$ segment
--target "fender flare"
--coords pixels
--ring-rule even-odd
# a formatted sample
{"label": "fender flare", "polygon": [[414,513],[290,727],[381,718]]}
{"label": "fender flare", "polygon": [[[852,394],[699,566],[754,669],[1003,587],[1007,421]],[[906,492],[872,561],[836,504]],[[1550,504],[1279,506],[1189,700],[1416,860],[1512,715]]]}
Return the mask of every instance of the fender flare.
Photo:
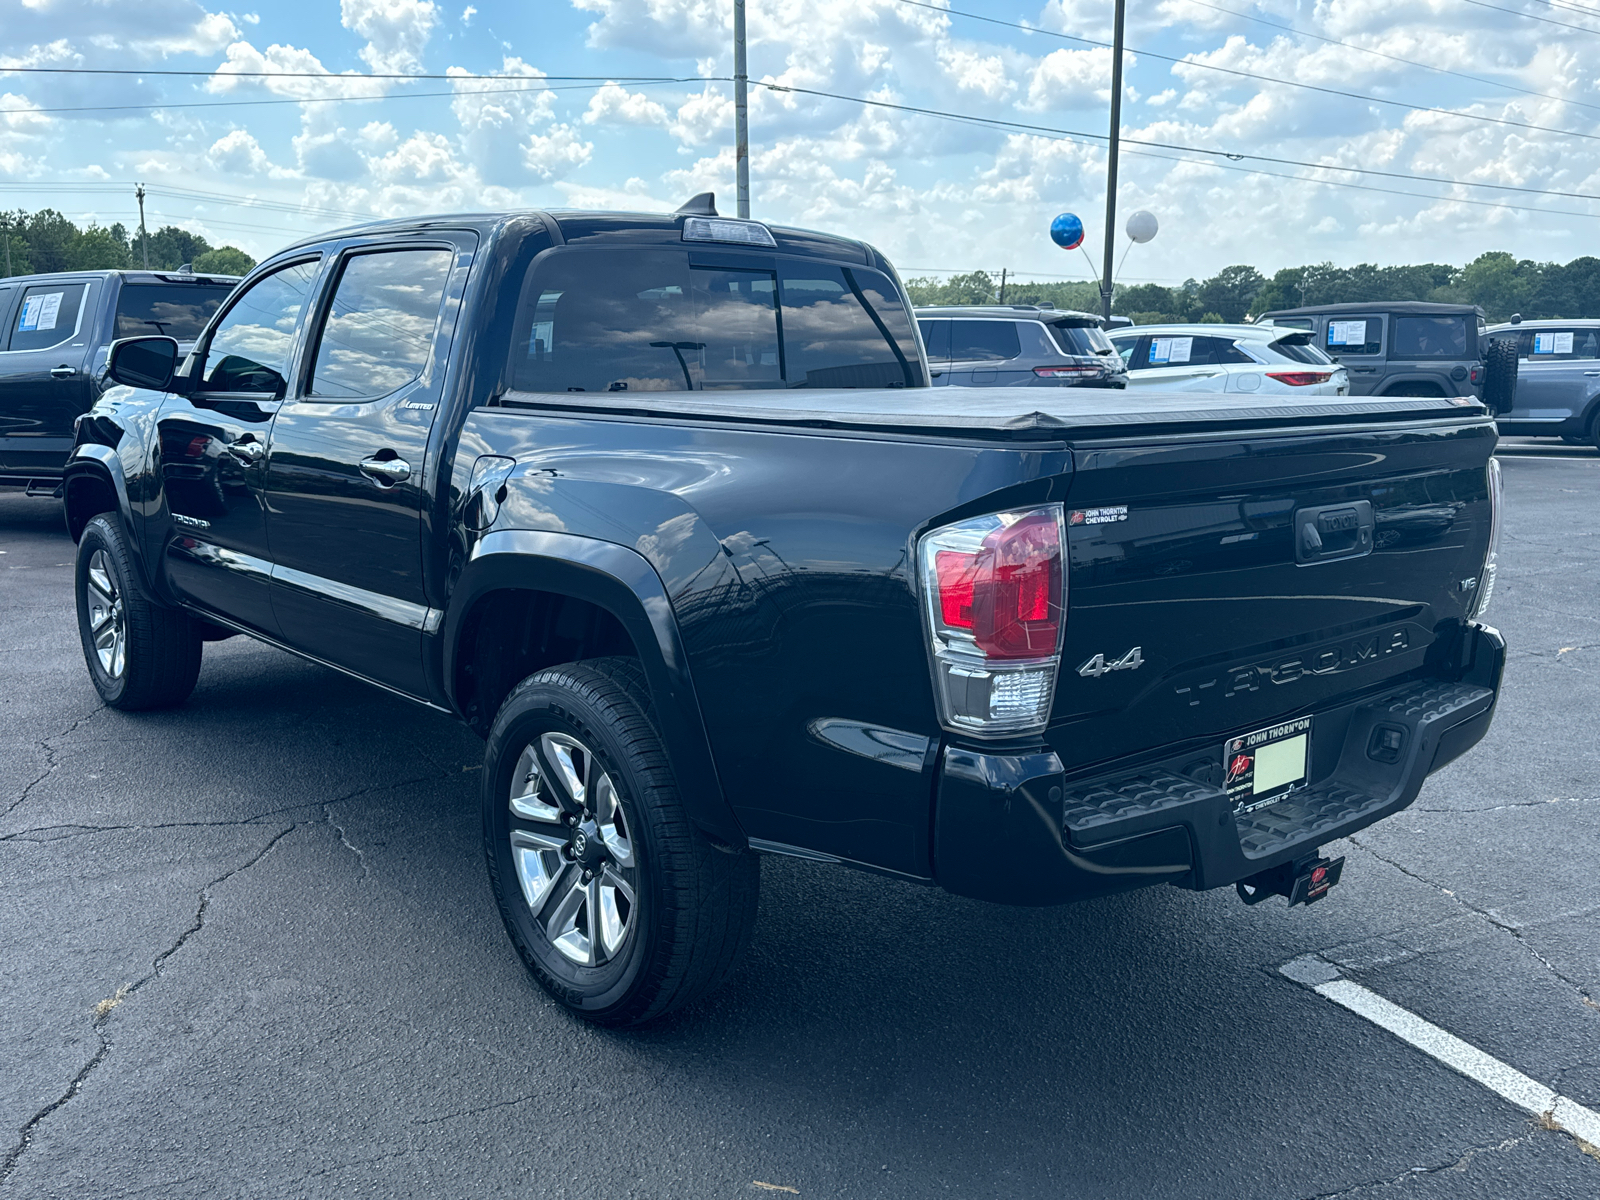
{"label": "fender flare", "polygon": [[1391,394],[1395,386],[1419,383],[1425,383],[1439,388],[1445,397],[1461,394],[1460,390],[1461,386],[1466,386],[1470,389],[1470,382],[1451,380],[1448,371],[1413,370],[1397,374],[1387,375],[1382,380],[1382,391],[1376,394],[1381,396]]}
{"label": "fender flare", "polygon": [[74,484],[86,478],[93,478],[110,487],[116,498],[117,510],[127,534],[127,542],[133,557],[137,584],[147,600],[164,604],[153,586],[142,540],[135,522],[121,460],[115,449],[96,443],[84,443],[75,447],[63,470],[63,506],[69,511]]}
{"label": "fender flare", "polygon": [[451,705],[460,711],[455,689],[457,650],[463,624],[478,600],[492,591],[513,588],[558,593],[593,603],[616,615],[636,645],[655,703],[655,717],[688,814],[697,826],[722,843],[741,849],[748,847],[746,837],[723,793],[672,605],[658,574],[645,557],[620,544],[564,533],[504,529],[487,534],[477,544],[451,594],[443,624],[443,682]]}

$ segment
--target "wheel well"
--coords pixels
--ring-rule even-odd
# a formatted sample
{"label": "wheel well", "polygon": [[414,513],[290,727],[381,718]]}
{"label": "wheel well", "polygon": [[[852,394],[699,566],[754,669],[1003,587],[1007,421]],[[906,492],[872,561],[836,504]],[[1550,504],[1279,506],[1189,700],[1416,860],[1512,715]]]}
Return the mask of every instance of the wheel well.
{"label": "wheel well", "polygon": [[522,679],[548,666],[602,656],[638,657],[637,648],[618,616],[598,604],[563,594],[527,589],[502,589],[478,598],[462,625],[457,644],[452,683],[457,705],[473,728],[485,735],[506,696]]}
{"label": "wheel well", "polygon": [[69,532],[74,542],[78,541],[89,520],[100,513],[117,511],[119,506],[115,490],[110,481],[98,474],[80,474],[68,480],[65,493],[65,514]]}
{"label": "wheel well", "polygon": [[1443,397],[1445,393],[1437,384],[1422,382],[1406,382],[1394,385],[1386,389],[1382,394],[1386,396],[1438,397]]}

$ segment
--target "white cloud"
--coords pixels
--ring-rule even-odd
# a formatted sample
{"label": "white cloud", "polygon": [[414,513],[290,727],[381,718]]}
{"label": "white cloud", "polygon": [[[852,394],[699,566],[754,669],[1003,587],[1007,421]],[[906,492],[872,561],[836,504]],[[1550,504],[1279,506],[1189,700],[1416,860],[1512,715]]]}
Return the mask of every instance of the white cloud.
{"label": "white cloud", "polygon": [[1027,108],[1038,111],[1079,108],[1094,104],[1109,104],[1112,51],[1097,48],[1085,50],[1058,49],[1048,54],[1033,71],[1029,82]]}
{"label": "white cloud", "polygon": [[630,93],[616,83],[608,83],[593,95],[583,118],[586,123],[613,123],[637,125],[664,125],[668,123],[666,108],[643,93]]}
{"label": "white cloud", "polygon": [[359,54],[375,73],[416,73],[422,70],[421,54],[439,20],[439,9],[429,0],[341,0],[341,17],[343,25],[369,40]]}
{"label": "white cloud", "polygon": [[558,179],[588,162],[594,149],[592,143],[583,142],[570,126],[556,123],[545,135],[533,134],[523,146],[523,161],[529,171],[543,181]]}

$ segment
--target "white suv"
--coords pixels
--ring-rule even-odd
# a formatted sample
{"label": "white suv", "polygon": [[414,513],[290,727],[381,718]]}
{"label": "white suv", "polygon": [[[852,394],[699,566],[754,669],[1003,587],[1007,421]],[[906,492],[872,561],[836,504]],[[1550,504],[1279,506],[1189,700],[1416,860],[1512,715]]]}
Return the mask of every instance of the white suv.
{"label": "white suv", "polygon": [[1111,341],[1129,368],[1128,387],[1159,390],[1312,395],[1346,395],[1349,391],[1349,372],[1316,346],[1311,331],[1264,323],[1233,325],[1211,324],[1178,324],[1128,327],[1111,331]]}

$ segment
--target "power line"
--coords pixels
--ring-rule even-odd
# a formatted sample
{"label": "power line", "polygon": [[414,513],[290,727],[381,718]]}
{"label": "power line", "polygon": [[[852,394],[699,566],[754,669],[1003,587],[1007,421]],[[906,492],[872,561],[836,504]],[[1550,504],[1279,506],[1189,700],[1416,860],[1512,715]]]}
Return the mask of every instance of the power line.
{"label": "power line", "polygon": [[1487,3],[1482,0],[1463,0],[1464,3],[1500,12],[1534,21],[1590,34],[1600,34],[1600,30],[1554,20],[1518,10]]}
{"label": "power line", "polygon": [[[1179,65],[1214,71],[1234,76],[1356,100],[1485,123],[1600,142],[1600,134],[1583,133],[1437,107],[1417,104],[1263,75],[1258,73],[1128,47],[1127,52]],[[1112,48],[1109,43],[943,7],[920,0],[896,0],[896,2],[945,14],[1102,48]],[[1482,0],[1466,0],[1468,4]]]}
{"label": "power line", "polygon": [[[1461,187],[1481,188],[1499,191],[1585,200],[1600,200],[1600,194],[1580,193],[1460,180],[1448,178],[1343,166],[1241,152],[1233,152],[1134,138],[1123,135],[1119,139],[1122,143],[1227,159],[1233,161],[1256,161],[1310,169]],[[945,119],[961,123],[998,127],[1053,139],[1099,144],[1109,140],[1109,134],[1068,130],[1047,126],[897,104],[892,102],[764,82],[759,85],[771,90],[794,92]],[[1450,199],[1446,197],[1423,197],[1416,193],[1395,193],[1429,199]],[[1325,182],[1332,186],[1358,186],[1309,179],[1307,182]],[[1254,172],[1241,168],[1223,168],[1273,175],[1269,172]],[[1294,179],[1303,177],[1276,175],[1276,177]],[[1529,209],[1541,212],[1552,211],[1544,209]]]}
{"label": "power line", "polygon": [[[616,81],[609,80],[605,83],[576,84],[557,87],[520,87],[421,92],[405,92],[296,98],[220,101],[173,102],[127,105],[94,105],[0,109],[0,115],[12,114],[35,115],[86,112],[156,111],[178,109],[201,109],[225,107],[266,106],[355,102],[378,100],[461,97],[506,94],[539,94],[602,89]],[[704,76],[629,80],[634,87],[658,84],[699,82]]]}
{"label": "power line", "polygon": [[1205,0],[1186,0],[1190,4],[1250,21],[1293,34],[1298,37],[1309,39],[1391,61],[1449,76],[1534,97],[1547,99],[1599,111],[1600,105],[1553,94],[1523,88],[1507,82],[1477,76],[1394,55],[1375,49],[1317,34],[1252,14],[1209,3]]}
{"label": "power line", "polygon": [[154,77],[253,78],[306,78],[326,80],[488,80],[525,79],[531,82],[546,81],[630,82],[635,83],[657,80],[660,76],[541,75],[518,76],[501,73],[478,74],[463,72],[438,74],[422,73],[356,73],[232,70],[221,67],[214,70],[134,69],[0,66],[0,74],[61,74]]}

